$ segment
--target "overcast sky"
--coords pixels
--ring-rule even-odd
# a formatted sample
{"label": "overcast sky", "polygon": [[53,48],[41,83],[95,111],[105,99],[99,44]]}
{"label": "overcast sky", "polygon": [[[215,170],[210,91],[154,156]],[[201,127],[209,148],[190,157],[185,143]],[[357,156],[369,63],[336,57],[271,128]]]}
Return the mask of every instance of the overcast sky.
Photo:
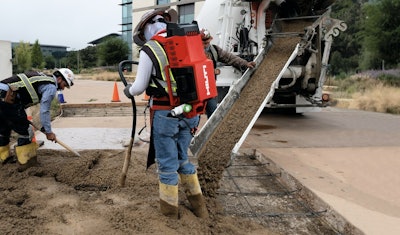
{"label": "overcast sky", "polygon": [[88,46],[87,43],[111,33],[121,33],[121,15],[122,9],[120,5],[121,0],[23,0],[0,0],[0,40],[15,42],[23,41],[33,43],[38,39],[40,44],[64,46],[69,47],[68,50],[75,50],[82,49]]}

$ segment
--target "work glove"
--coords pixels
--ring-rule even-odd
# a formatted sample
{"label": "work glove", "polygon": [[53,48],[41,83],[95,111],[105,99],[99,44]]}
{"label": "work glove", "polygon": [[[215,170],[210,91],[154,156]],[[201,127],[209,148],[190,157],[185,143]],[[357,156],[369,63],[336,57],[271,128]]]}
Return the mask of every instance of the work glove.
{"label": "work glove", "polygon": [[130,99],[133,99],[134,98],[130,93],[129,91],[131,86],[133,85],[129,84],[124,88],[124,93],[126,96],[127,97]]}

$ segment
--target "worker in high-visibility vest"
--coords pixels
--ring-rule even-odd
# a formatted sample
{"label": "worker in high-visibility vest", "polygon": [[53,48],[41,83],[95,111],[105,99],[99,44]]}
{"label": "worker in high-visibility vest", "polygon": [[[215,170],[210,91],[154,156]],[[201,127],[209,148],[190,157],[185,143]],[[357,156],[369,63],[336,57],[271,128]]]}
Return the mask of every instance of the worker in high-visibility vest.
{"label": "worker in high-visibility vest", "polygon": [[40,119],[43,130],[48,140],[55,141],[56,137],[51,128],[51,121],[50,110],[52,101],[55,97],[58,90],[62,90],[66,87],[69,88],[73,85],[74,73],[69,69],[66,68],[56,69],[52,75],[47,75],[43,73],[34,71],[25,73],[18,74],[0,81],[0,161],[4,164],[13,160],[10,154],[10,138],[12,129],[18,134],[17,145],[15,148],[15,153],[20,166],[17,170],[22,171],[37,164],[37,147],[36,143],[32,143],[32,137],[29,133],[30,126],[25,109],[34,105],[40,104]]}

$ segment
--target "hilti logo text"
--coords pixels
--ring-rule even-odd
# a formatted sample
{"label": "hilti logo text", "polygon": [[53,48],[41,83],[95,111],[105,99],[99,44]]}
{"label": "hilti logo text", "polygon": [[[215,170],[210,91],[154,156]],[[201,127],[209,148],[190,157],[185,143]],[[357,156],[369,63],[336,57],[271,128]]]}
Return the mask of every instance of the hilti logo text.
{"label": "hilti logo text", "polygon": [[203,65],[203,73],[205,81],[205,86],[207,93],[207,95],[210,95],[210,89],[208,75],[207,70],[206,72],[207,66],[205,65]]}

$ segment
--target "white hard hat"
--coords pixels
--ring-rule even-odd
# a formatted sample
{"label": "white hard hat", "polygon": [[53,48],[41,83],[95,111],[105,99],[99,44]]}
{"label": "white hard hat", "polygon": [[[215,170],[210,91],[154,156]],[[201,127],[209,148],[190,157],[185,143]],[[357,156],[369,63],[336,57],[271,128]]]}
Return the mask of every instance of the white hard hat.
{"label": "white hard hat", "polygon": [[59,69],[58,69],[53,73],[56,77],[61,75],[63,78],[67,83],[69,89],[72,85],[73,87],[74,74],[70,69],[66,68],[61,68]]}
{"label": "white hard hat", "polygon": [[211,41],[214,38],[211,35],[210,31],[204,28],[202,28],[200,32],[201,38],[203,42]]}
{"label": "white hard hat", "polygon": [[178,15],[175,9],[168,9],[168,7],[163,7],[165,8],[156,9],[145,13],[141,18],[141,19],[135,28],[133,32],[133,39],[136,44],[140,46],[143,46],[146,42],[147,41],[144,35],[144,29],[146,25],[154,16],[159,15],[163,16],[167,22],[176,23],[178,19]]}

